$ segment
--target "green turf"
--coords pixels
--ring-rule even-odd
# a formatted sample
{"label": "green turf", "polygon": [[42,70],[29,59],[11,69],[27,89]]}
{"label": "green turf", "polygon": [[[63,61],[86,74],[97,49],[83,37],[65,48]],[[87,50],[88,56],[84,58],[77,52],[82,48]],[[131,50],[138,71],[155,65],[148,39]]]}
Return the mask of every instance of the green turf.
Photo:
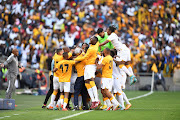
{"label": "green turf", "polygon": [[[180,120],[180,92],[154,92],[152,95],[142,98],[134,100],[131,101],[132,105],[131,109],[126,111],[102,111],[98,110],[83,114],[82,115],[71,118],[68,119],[70,120],[92,120],[90,119],[97,120],[110,120],[114,119],[135,120],[167,120]],[[0,119],[7,120],[48,120],[60,118],[77,113],[81,112],[83,111],[66,111],[68,112],[51,110],[42,109],[41,106],[45,96],[20,95],[13,96],[16,100],[16,104],[18,105],[15,110],[0,110]],[[148,92],[134,91],[126,91],[128,98],[129,98],[135,97],[146,93]],[[1,91],[0,99],[4,97],[4,91]],[[5,117],[4,119],[4,116],[11,116],[9,117]]]}

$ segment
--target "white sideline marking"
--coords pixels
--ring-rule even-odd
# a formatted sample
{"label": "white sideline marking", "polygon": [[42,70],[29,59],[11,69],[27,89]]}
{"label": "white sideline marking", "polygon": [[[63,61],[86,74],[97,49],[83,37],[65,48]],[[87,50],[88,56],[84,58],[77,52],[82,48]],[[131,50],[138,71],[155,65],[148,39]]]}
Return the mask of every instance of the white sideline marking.
{"label": "white sideline marking", "polygon": [[57,119],[54,120],[62,120],[74,117],[79,115],[93,111],[94,110],[87,110],[89,111],[84,111],[79,113],[68,116]]}
{"label": "white sideline marking", "polygon": [[3,119],[5,117],[0,117],[0,119]]}
{"label": "white sideline marking", "polygon": [[137,99],[148,96],[154,93],[152,92],[154,91],[150,91],[150,92],[143,95],[138,96],[133,98],[128,99],[129,101],[132,100]]}
{"label": "white sideline marking", "polygon": [[[64,117],[57,119],[53,119],[56,120],[62,120],[70,118],[81,115],[82,114],[94,111],[95,110],[88,110],[90,111],[85,111],[75,114]],[[153,92],[154,91],[150,91],[150,92],[143,95],[142,95],[128,99],[131,100],[137,99],[151,95]]]}
{"label": "white sideline marking", "polygon": [[18,114],[12,114],[15,115],[20,115]]}

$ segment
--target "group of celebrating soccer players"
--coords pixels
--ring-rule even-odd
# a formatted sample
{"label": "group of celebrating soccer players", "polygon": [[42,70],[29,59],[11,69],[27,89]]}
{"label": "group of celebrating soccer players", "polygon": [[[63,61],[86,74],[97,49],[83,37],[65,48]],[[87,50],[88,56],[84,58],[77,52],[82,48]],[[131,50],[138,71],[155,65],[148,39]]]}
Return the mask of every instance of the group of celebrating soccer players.
{"label": "group of celebrating soccer players", "polygon": [[[104,32],[102,28],[97,29],[97,35],[92,36],[90,40],[90,46],[83,44],[81,48],[79,47],[74,48],[70,51],[69,47],[63,47],[63,49],[58,49],[53,57],[52,66],[52,74],[50,79],[53,79],[52,84],[53,88],[51,87],[53,90],[50,103],[47,107],[47,109],[58,109],[64,111],[68,111],[69,105],[69,101],[71,100],[74,110],[78,110],[81,109],[85,110],[92,109],[100,109],[108,111],[111,110],[125,110],[130,109],[131,105],[126,95],[123,91],[125,89],[126,75],[130,76],[130,85],[134,84],[137,80],[130,65],[131,59],[130,54],[130,50],[124,43],[123,45],[118,36],[114,33],[116,29],[115,25],[108,26],[107,32]],[[98,89],[100,89],[103,97],[103,106],[99,98]],[[45,108],[48,99],[46,98],[46,102],[44,103],[43,108]],[[124,101],[126,102],[126,106],[124,106]],[[50,96],[50,94],[47,95]]]}

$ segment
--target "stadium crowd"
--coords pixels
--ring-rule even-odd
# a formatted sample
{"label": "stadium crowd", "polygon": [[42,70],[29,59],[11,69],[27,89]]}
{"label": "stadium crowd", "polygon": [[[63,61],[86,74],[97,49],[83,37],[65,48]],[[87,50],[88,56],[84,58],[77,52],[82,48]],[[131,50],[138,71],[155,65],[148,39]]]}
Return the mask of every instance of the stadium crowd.
{"label": "stadium crowd", "polygon": [[175,69],[179,69],[180,63],[178,59],[180,58],[180,46],[179,48],[180,40],[180,0],[97,0],[93,1],[89,0],[19,0],[0,0],[0,51],[1,55],[8,56],[13,48],[17,48],[19,51],[19,60],[24,67],[29,65],[31,68],[46,69],[50,70],[50,65],[52,58],[55,49],[66,45],[71,48],[75,45],[80,46],[84,43],[89,43],[90,39],[90,36],[94,35],[98,28],[103,28],[105,31],[110,24],[114,24],[118,29],[116,32],[121,39],[121,41],[128,44],[131,50],[132,64],[135,73],[140,72],[150,72],[152,64],[155,62],[158,67],[162,70],[165,76],[171,76],[174,70]]}

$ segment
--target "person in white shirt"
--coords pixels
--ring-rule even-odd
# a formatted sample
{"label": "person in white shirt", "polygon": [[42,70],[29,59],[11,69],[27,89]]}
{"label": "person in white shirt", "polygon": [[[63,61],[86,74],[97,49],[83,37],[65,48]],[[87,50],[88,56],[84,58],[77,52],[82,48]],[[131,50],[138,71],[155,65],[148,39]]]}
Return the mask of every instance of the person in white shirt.
{"label": "person in white shirt", "polygon": [[118,40],[121,39],[117,36],[118,35],[114,33],[116,29],[117,28],[113,25],[111,25],[107,30],[107,32],[109,36],[106,41],[105,41],[98,46],[101,46],[107,44],[109,42],[111,42],[116,50],[117,50],[117,56],[120,57],[116,59],[117,61],[115,62],[118,62],[119,68],[123,70],[124,72],[130,76],[130,83],[131,85],[135,83],[137,80],[133,73],[132,69],[128,64],[128,69],[125,65],[126,62],[130,61],[130,51],[125,44],[123,44]]}

